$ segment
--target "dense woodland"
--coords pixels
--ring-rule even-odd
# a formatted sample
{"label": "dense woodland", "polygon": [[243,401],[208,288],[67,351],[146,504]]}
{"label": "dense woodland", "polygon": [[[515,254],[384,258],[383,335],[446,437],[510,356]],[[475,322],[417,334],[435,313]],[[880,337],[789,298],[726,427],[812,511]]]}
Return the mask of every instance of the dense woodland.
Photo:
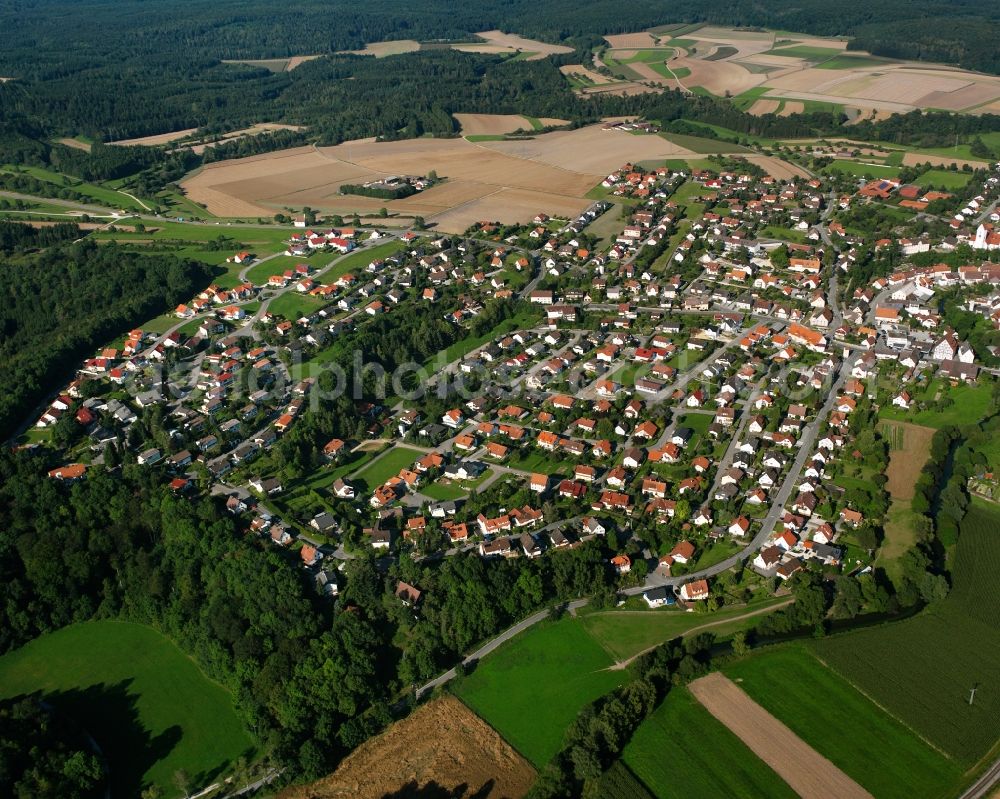
{"label": "dense woodland", "polygon": [[[4,365],[0,373],[0,438],[6,439],[39,400],[71,376],[81,359],[93,352],[94,348],[171,308],[208,284],[211,278],[212,268],[200,263],[162,256],[148,256],[121,252],[116,246],[100,247],[90,239],[80,243],[50,248],[39,254],[0,257],[0,361]],[[56,227],[27,237],[16,224],[0,225],[0,245],[14,249],[33,239],[36,245],[64,235],[73,227]]]}
{"label": "dense woodland", "polygon": [[[414,683],[432,676],[475,643],[494,634],[547,601],[591,593],[608,595],[615,578],[597,543],[539,560],[484,561],[473,553],[428,566],[408,561],[384,574],[369,557],[349,562],[346,585],[335,611],[319,597],[291,554],[245,534],[214,499],[177,499],[159,483],[158,474],[126,462],[116,475],[94,467],[86,481],[68,487],[46,478],[44,457],[6,451],[0,454],[0,575],[7,599],[0,610],[0,654],[46,631],[85,619],[115,617],[154,624],[196,657],[204,669],[232,690],[239,712],[264,751],[284,763],[298,763],[297,776],[317,775],[390,720],[390,705]],[[419,583],[426,596],[419,618],[392,596],[398,578]]]}
{"label": "dense woodland", "polygon": [[34,696],[0,702],[0,795],[15,799],[95,799],[103,794],[101,789],[105,781],[102,763],[91,749],[83,733],[68,718],[56,716]]}

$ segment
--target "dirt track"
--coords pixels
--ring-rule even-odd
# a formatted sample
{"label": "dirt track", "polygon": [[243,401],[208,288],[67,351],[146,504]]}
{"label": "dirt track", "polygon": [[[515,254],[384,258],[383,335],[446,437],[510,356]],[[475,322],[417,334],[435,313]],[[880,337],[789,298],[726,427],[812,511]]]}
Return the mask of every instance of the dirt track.
{"label": "dirt track", "polygon": [[380,799],[388,794],[394,795],[405,788],[415,790],[434,783],[450,796],[460,786],[466,786],[467,794],[486,799],[519,799],[527,792],[535,778],[534,768],[510,747],[496,732],[453,696],[444,696],[418,708],[408,717],[391,726],[387,731],[363,744],[343,761],[335,773],[310,785],[289,788],[279,793],[279,799]]}
{"label": "dirt track", "polygon": [[832,763],[806,744],[788,728],[746,695],[736,684],[720,673],[714,672],[691,683],[689,689],[702,705],[738,737],[797,793],[804,799],[872,799],[871,795]]}

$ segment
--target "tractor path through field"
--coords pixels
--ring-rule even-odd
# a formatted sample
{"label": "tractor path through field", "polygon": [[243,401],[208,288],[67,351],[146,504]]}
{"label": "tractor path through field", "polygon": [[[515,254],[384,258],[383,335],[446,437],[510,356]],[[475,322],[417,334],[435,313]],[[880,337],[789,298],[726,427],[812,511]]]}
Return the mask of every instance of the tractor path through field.
{"label": "tractor path through field", "polygon": [[[786,601],[754,610],[738,615],[704,623],[686,631],[681,635],[688,636],[718,626],[773,612],[788,606],[794,602],[794,597],[789,597]],[[618,661],[607,669],[612,671],[625,669],[635,660],[661,646],[662,642],[645,649],[623,661]],[[638,613],[646,613],[646,611],[634,611]]]}
{"label": "tractor path through field", "polygon": [[872,799],[872,795],[832,763],[805,743],[791,730],[754,701],[727,677],[717,671],[689,683],[689,690],[707,710],[739,738],[795,791],[804,799]]}

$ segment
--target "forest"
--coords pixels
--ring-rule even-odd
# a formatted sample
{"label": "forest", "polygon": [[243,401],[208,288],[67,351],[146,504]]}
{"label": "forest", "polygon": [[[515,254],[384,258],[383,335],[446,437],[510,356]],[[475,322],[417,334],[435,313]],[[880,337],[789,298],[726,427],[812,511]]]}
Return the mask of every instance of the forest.
{"label": "forest", "polygon": [[[116,473],[94,466],[85,481],[67,487],[45,477],[53,463],[44,455],[0,452],[0,576],[8,599],[0,609],[0,654],[47,631],[90,618],[118,618],[155,625],[196,658],[205,671],[232,690],[239,713],[267,757],[296,767],[296,778],[318,775],[391,720],[390,706],[407,695],[413,682],[433,676],[470,647],[546,603],[587,594],[608,595],[615,578],[597,542],[546,558],[485,561],[473,553],[419,565],[407,559],[384,574],[370,556],[348,562],[344,586],[335,608],[324,602],[297,564],[298,557],[247,534],[214,497],[177,498],[162,484],[157,474],[127,459]],[[417,617],[393,596],[398,578],[419,584],[426,597]]]}
{"label": "forest", "polygon": [[0,795],[8,797],[32,797],[36,799],[95,799],[100,796],[105,777],[101,763],[89,746],[84,733],[68,719],[56,716],[34,696],[0,702]]}
{"label": "forest", "polygon": [[[680,21],[763,26],[808,33],[855,35],[853,45],[886,55],[940,60],[983,71],[1000,72],[1000,55],[991,36],[999,9],[960,0],[944,3],[885,0],[875,4],[849,0],[833,16],[819,0],[804,0],[793,8],[777,0],[760,3],[740,0],[714,6],[676,0],[668,6],[649,0],[631,4],[627,17],[609,3],[553,0],[544,3],[464,4],[441,0],[414,5],[394,0],[351,6],[307,0],[292,15],[264,0],[185,3],[181,15],[172,0],[157,3],[39,0],[15,3],[0,12],[0,24],[13,44],[0,52],[0,75],[16,78],[0,84],[0,120],[21,123],[50,135],[86,135],[101,142],[185,129],[232,130],[266,120],[309,125],[325,144],[365,136],[449,135],[457,132],[450,113],[523,113],[582,121],[604,115],[643,113],[659,102],[655,97],[575,97],[556,69],[562,63],[579,63],[603,34]],[[271,72],[259,66],[224,63],[222,59],[257,59],[305,53],[329,54],[383,39],[469,40],[475,31],[498,28],[571,45],[575,52],[530,62],[435,49],[383,59],[343,55],[307,62],[291,72]],[[136,171],[150,155],[139,151],[100,154],[100,177],[116,177],[129,168]],[[57,153],[68,172],[81,175],[98,161],[79,151]]]}
{"label": "forest", "polygon": [[[204,264],[159,255],[147,256],[121,252],[115,246],[100,247],[90,239],[77,244],[52,247],[39,254],[0,256],[0,360],[5,366],[0,372],[0,438],[5,439],[43,397],[71,376],[82,358],[130,329],[176,306],[209,283],[213,270]],[[24,227],[10,223],[0,227],[0,244],[10,242],[13,248],[33,240],[37,245],[65,235],[67,228],[57,227],[28,236],[7,231]]]}

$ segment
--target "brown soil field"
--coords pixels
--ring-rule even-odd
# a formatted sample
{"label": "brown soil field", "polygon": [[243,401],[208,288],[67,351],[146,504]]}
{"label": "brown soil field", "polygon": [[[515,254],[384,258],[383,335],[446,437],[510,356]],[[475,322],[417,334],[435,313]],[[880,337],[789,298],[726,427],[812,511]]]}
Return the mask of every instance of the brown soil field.
{"label": "brown soil field", "polygon": [[59,138],[56,142],[71,148],[80,150],[90,152],[91,148],[90,144],[71,138]]}
{"label": "brown soil field", "polygon": [[774,34],[767,31],[752,31],[735,28],[712,26],[707,26],[698,29],[690,34],[686,34],[683,38],[691,38],[716,42],[728,43],[732,42],[739,43],[750,41],[766,41],[770,45],[774,39]]}
{"label": "brown soil field", "polygon": [[582,75],[593,81],[596,86],[613,82],[613,79],[599,73],[581,64],[564,65],[559,68],[563,75],[570,75],[575,74]]}
{"label": "brown soil field", "polygon": [[658,89],[640,84],[628,82],[622,82],[608,85],[586,88],[580,90],[580,94],[584,96],[595,94],[602,94],[622,96],[629,96],[646,93],[659,91]]}
{"label": "brown soil field", "polygon": [[417,708],[410,716],[394,724],[380,735],[364,743],[344,760],[334,773],[310,785],[287,788],[278,795],[278,799],[377,799],[400,792],[405,788],[418,789],[433,783],[450,796],[462,785],[468,793],[459,794],[492,799],[519,799],[527,793],[535,777],[535,770],[490,727],[454,697],[443,696]]}
{"label": "brown soil field", "polygon": [[554,217],[565,218],[577,215],[591,204],[592,200],[530,190],[501,188],[493,193],[443,212],[434,218],[439,229],[446,232],[459,233],[478,221],[499,221],[527,224],[538,212],[544,212]]}
{"label": "brown soil field", "polygon": [[716,95],[723,96],[728,92],[734,97],[764,82],[765,76],[749,72],[746,68],[727,60],[719,61],[706,61],[689,56],[683,56],[672,60],[670,65],[672,69],[688,68],[691,73],[682,80],[688,88],[699,86]]}
{"label": "brown soil field", "polygon": [[689,683],[689,690],[708,711],[740,739],[796,792],[804,799],[873,799],[870,794],[827,759],[809,746],[785,725],[755,702],[734,683],[721,673],[715,672]]}
{"label": "brown soil field", "polygon": [[751,54],[739,58],[740,61],[755,65],[779,67],[783,68],[796,67],[806,67],[808,62],[802,59],[791,56],[785,56],[770,54],[764,52]]}
{"label": "brown soil field", "polygon": [[361,50],[345,51],[349,53],[361,55],[372,55],[377,58],[417,51],[421,48],[420,43],[414,40],[396,40],[390,41],[371,43],[366,44],[365,48]]}
{"label": "brown soil field", "polygon": [[170,143],[179,139],[187,137],[196,132],[197,128],[193,128],[169,133],[159,134],[143,137],[117,141],[108,143],[113,145],[126,146],[136,145],[149,146],[155,146]]}
{"label": "brown soil field", "polygon": [[885,487],[893,499],[909,501],[913,498],[915,483],[928,457],[931,440],[936,431],[934,429],[902,422],[882,422],[882,428],[890,443],[890,459],[886,473],[888,481]]}
{"label": "brown soil field", "polygon": [[289,59],[284,70],[289,72],[304,63],[321,57],[321,55],[318,54],[314,55],[306,55],[294,56]]}
{"label": "brown soil field", "polygon": [[650,33],[646,31],[640,31],[642,32],[608,35],[604,37],[611,49],[633,49],[631,50],[650,48],[654,47],[658,40]]}
{"label": "brown soil field", "polygon": [[985,168],[989,166],[986,162],[977,160],[970,160],[958,158],[952,158],[944,156],[926,155],[915,153],[906,153],[903,158],[903,166],[914,166],[920,164],[929,163],[935,166],[950,166],[953,162],[960,168],[968,164],[973,168]]}
{"label": "brown soil field", "polygon": [[800,101],[785,101],[784,107],[777,115],[783,117],[804,112],[804,103]]}
{"label": "brown soil field", "polygon": [[752,154],[739,156],[758,165],[774,178],[781,180],[789,180],[793,178],[802,178],[807,179],[812,176],[802,168],[774,156],[769,156]]}
{"label": "brown soil field", "polygon": [[203,153],[205,149],[217,146],[227,142],[246,137],[277,130],[301,130],[302,126],[289,125],[278,123],[260,123],[248,128],[228,133],[217,140],[201,144],[197,144],[190,147],[191,151],[197,154]]}
{"label": "brown soil field", "polygon": [[523,116],[511,114],[461,114],[457,113],[453,115],[460,125],[463,135],[503,134],[512,133],[519,130],[531,131],[532,126]]}
{"label": "brown soil field", "polygon": [[[326,148],[304,147],[212,164],[187,177],[181,184],[188,196],[222,216],[271,216],[277,209],[309,206],[328,212],[374,213],[383,206],[396,213],[423,216],[447,232],[461,232],[469,223],[483,218],[525,222],[541,211],[555,215],[575,214],[590,204],[584,195],[614,168],[649,151],[651,157],[667,157],[688,152],[658,137],[634,137],[602,131],[598,125],[578,130],[544,134],[522,142],[488,142],[476,144],[463,139],[420,139],[391,142],[357,141]],[[392,174],[424,174],[433,169],[447,181],[409,198],[392,201],[338,194],[341,183],[361,182]],[[534,147],[534,158],[517,151],[517,147]],[[504,153],[504,145],[515,149]]]}
{"label": "brown soil field", "polygon": [[303,63],[321,57],[317,54],[315,55],[302,55],[286,58],[264,59],[255,59],[223,60],[223,63],[234,64],[243,64],[253,66],[262,67],[273,72],[290,72]]}
{"label": "brown soil field", "polygon": [[1000,97],[1000,85],[993,85],[985,83],[972,83],[959,89],[952,91],[933,91],[923,96],[916,101],[918,105],[954,111],[959,111],[993,101]]}
{"label": "brown soil field", "polygon": [[749,108],[749,113],[753,115],[760,115],[771,114],[777,112],[780,105],[780,101],[771,99],[766,99],[762,98],[755,101],[753,105]]}
{"label": "brown soil field", "polygon": [[528,39],[515,34],[510,34],[497,30],[477,32],[476,35],[485,40],[490,44],[507,48],[514,51],[519,50],[538,54],[535,58],[541,58],[548,55],[568,53],[572,52],[572,48],[567,46],[554,44]]}
{"label": "brown soil field", "polygon": [[523,141],[507,141],[481,142],[481,147],[567,170],[598,176],[598,181],[627,162],[693,156],[692,152],[659,136],[634,136],[615,131],[602,130],[601,126],[595,125],[571,131],[558,131]]}

